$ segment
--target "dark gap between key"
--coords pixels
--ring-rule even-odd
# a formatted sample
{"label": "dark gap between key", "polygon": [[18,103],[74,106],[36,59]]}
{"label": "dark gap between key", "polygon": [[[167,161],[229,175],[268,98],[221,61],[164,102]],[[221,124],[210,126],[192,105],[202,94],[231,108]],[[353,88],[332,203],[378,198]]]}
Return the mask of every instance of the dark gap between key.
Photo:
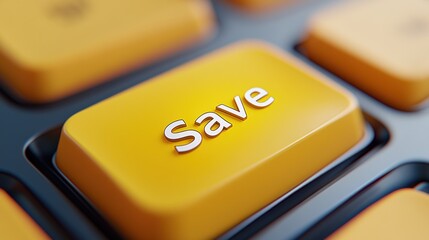
{"label": "dark gap between key", "polygon": [[296,41],[299,43],[297,43],[292,47],[293,51],[297,53],[300,57],[300,59],[312,64],[312,67],[314,67],[319,70],[322,70],[326,72],[340,80],[344,83],[358,90],[363,93],[367,96],[388,108],[392,109],[399,112],[406,113],[414,113],[420,111],[427,110],[429,107],[429,98],[416,106],[412,109],[408,110],[401,109],[397,109],[384,103],[376,98],[376,97],[368,94],[362,89],[346,81],[345,78],[326,68],[321,64],[318,62],[313,60],[308,57],[305,50],[302,46],[305,43],[302,41]]}
{"label": "dark gap between key", "polygon": [[40,227],[47,235],[53,239],[73,239],[73,234],[65,229],[49,212],[36,198],[30,191],[27,187],[26,187],[18,180],[14,177],[8,174],[4,173],[0,173],[0,188],[7,192],[12,198]]}
{"label": "dark gap between key", "polygon": [[89,202],[63,175],[59,172],[54,164],[54,160],[61,131],[62,126],[58,126],[42,134],[36,138],[25,147],[25,154],[26,158],[68,197],[80,210],[86,217],[92,221],[99,230],[105,234],[108,239],[124,239],[105,219]]}
{"label": "dark gap between key", "polygon": [[400,166],[392,170],[377,180],[367,186],[362,190],[339,207],[317,223],[302,233],[299,239],[324,239],[330,235],[364,210],[371,205],[384,197],[397,190],[405,188],[415,188],[418,190],[425,192],[429,190],[429,164],[416,161],[417,162],[409,163]]}
{"label": "dark gap between key", "polygon": [[339,163],[326,171],[300,188],[287,193],[273,204],[268,206],[244,221],[236,227],[224,234],[218,239],[247,239],[249,238],[267,226],[281,216],[321,189],[353,167],[356,162],[364,160],[368,155],[385,145],[389,139],[389,134],[385,126],[375,119],[367,114],[365,114],[365,119],[369,124],[370,131],[372,131],[373,136],[365,142],[361,148],[351,150],[350,156],[346,154],[338,158]]}

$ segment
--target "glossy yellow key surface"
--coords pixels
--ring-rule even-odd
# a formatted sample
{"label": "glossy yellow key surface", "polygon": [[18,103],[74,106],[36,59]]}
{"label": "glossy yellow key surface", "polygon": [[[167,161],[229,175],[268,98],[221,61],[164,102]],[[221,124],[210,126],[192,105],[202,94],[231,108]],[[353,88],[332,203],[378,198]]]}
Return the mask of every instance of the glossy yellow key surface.
{"label": "glossy yellow key surface", "polygon": [[[168,239],[206,239],[215,237],[290,190],[328,164],[357,143],[364,133],[362,117],[356,101],[350,94],[312,73],[278,51],[262,43],[248,42],[231,46],[173,70],[93,106],[74,115],[65,123],[60,140],[56,161],[59,168],[127,238]],[[180,133],[188,136],[179,137]]]}
{"label": "glossy yellow key surface", "polygon": [[2,0],[0,4],[0,74],[3,84],[22,99],[36,103],[46,102],[61,98],[109,79],[116,75],[137,65],[146,64],[191,45],[210,35],[214,26],[213,14],[209,3],[203,0],[125,0],[121,1],[107,0],[40,0],[36,1],[16,0]]}
{"label": "glossy yellow key surface", "polygon": [[303,45],[309,57],[381,101],[395,108],[406,110],[411,110],[424,101],[429,95],[429,2],[425,0],[359,0],[322,12],[311,21],[309,33]]}
{"label": "glossy yellow key surface", "polygon": [[403,189],[395,192],[380,200],[358,215],[348,223],[342,227],[329,237],[330,240],[337,240],[344,239],[351,240],[372,239],[376,240],[381,239],[397,240],[410,239],[420,240],[428,239],[427,228],[429,225],[429,196],[426,194],[413,189]]}
{"label": "glossy yellow key surface", "polygon": [[29,239],[35,240],[50,239],[39,227],[7,193],[4,190],[0,189],[0,231],[1,239],[26,240],[26,239],[31,240]]}

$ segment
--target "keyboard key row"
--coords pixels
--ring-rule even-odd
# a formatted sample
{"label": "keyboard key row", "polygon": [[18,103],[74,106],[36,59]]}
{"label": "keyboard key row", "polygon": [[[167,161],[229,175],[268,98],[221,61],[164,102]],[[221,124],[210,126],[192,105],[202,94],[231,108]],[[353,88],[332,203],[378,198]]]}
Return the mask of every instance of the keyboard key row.
{"label": "keyboard key row", "polygon": [[[21,1],[4,1],[0,3],[0,72],[4,85],[20,98],[30,102],[42,103],[60,99],[88,88],[111,78],[138,65],[147,65],[165,56],[170,55],[210,36],[216,25],[210,4],[204,0],[182,1],[171,0],[155,1],[128,0],[120,4],[110,1],[87,0],[83,1],[48,1],[28,3]],[[413,110],[420,106],[429,96],[429,44],[429,3],[424,0],[415,0],[411,2],[384,0],[369,1],[365,0],[345,4],[316,14],[310,24],[302,45],[307,55],[315,61],[364,91],[390,106],[404,110]],[[232,2],[250,9],[262,9],[275,6],[286,1],[282,0],[261,1],[257,0],[237,0]],[[28,17],[21,17],[18,11]]]}

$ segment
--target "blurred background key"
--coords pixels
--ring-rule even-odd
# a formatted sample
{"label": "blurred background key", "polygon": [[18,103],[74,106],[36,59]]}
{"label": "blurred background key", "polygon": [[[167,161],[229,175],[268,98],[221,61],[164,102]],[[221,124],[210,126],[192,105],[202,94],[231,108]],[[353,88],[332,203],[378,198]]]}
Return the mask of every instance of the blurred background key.
{"label": "blurred background key", "polygon": [[214,27],[213,13],[209,3],[202,0],[181,1],[177,0],[128,0],[124,1],[102,0],[45,0],[37,1],[9,0],[0,2],[0,74],[4,86],[19,98],[28,102],[43,103],[59,99],[100,83],[120,73],[139,65],[152,63],[164,56],[170,55],[210,36]]}
{"label": "blurred background key", "polygon": [[350,239],[388,239],[392,240],[399,239],[427,239],[427,226],[429,223],[429,196],[426,194],[413,189],[402,189],[390,194],[377,202],[361,213],[329,237],[330,240]]}
{"label": "blurred background key", "polygon": [[306,52],[310,58],[382,102],[392,107],[403,110],[412,110],[426,99],[429,95],[429,1],[421,0],[412,0],[408,1],[398,0],[364,0],[351,2],[320,13],[311,21],[309,32],[303,45]]}

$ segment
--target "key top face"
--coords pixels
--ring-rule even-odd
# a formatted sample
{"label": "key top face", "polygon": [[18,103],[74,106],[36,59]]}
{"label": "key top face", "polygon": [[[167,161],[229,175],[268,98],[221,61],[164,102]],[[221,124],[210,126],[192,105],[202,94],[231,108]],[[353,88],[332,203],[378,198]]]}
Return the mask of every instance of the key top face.
{"label": "key top face", "polygon": [[22,209],[4,190],[0,189],[0,231],[2,239],[35,239],[39,240],[46,239],[50,239]]}
{"label": "key top face", "polygon": [[429,195],[412,189],[403,189],[395,192],[380,200],[358,215],[328,238],[331,239],[393,239],[427,239],[427,227],[429,223]]}
{"label": "key top face", "polygon": [[46,102],[61,98],[104,81],[121,72],[138,65],[151,63],[161,57],[172,53],[207,37],[213,30],[213,16],[209,3],[205,1],[153,0],[128,0],[119,2],[111,0],[44,0],[38,1],[8,0],[0,2],[0,73],[6,86],[17,95],[25,100],[33,102]]}
{"label": "key top face", "polygon": [[314,18],[310,25],[309,34],[303,45],[309,57],[381,101],[396,108],[410,111],[429,96],[429,2],[424,0],[403,1],[399,0],[377,0],[373,1],[365,0],[363,1],[356,1],[321,13]]}
{"label": "key top face", "polygon": [[341,89],[301,69],[290,59],[262,43],[247,42],[231,46],[153,79],[76,114],[64,124],[56,161],[60,169],[125,236],[132,238],[203,239],[215,237],[294,187],[328,164],[356,143],[363,135],[363,122],[355,99]]}

